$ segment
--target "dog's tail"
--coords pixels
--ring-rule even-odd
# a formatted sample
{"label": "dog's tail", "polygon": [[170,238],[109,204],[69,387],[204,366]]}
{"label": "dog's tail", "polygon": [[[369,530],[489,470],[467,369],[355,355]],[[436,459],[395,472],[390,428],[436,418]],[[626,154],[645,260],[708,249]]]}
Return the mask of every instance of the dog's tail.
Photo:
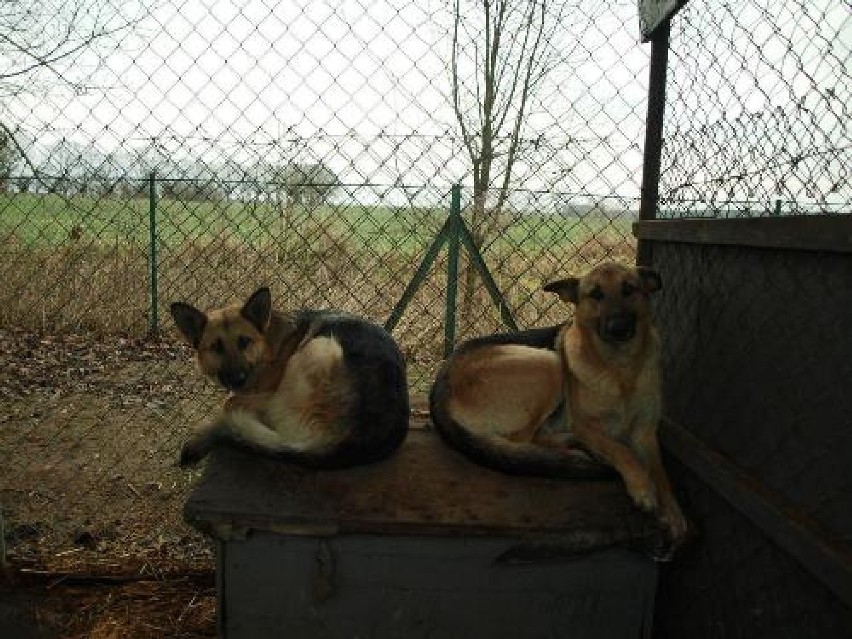
{"label": "dog's tail", "polygon": [[615,475],[614,469],[595,460],[580,448],[558,450],[529,443],[513,442],[501,437],[481,435],[473,432],[455,420],[448,409],[449,388],[445,365],[438,374],[430,392],[429,401],[431,419],[437,431],[444,441],[476,463],[507,474],[551,477],[567,479],[589,480],[612,479]]}

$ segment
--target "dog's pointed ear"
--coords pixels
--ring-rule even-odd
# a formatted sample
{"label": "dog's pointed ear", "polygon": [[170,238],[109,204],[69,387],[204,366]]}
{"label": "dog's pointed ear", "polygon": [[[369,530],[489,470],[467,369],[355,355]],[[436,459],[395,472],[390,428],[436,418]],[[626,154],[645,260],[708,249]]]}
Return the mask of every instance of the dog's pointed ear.
{"label": "dog's pointed ear", "polygon": [[239,313],[262,333],[268,328],[271,316],[271,293],[269,287],[262,287],[253,293],[245,303]]}
{"label": "dog's pointed ear", "polygon": [[543,291],[556,293],[561,299],[566,302],[577,303],[579,299],[579,278],[573,277],[559,280],[548,283],[543,286]]}
{"label": "dog's pointed ear", "polygon": [[171,314],[180,332],[194,348],[198,348],[204,330],[207,323],[207,317],[205,313],[190,305],[182,302],[174,302],[170,307]]}
{"label": "dog's pointed ear", "polygon": [[637,267],[636,271],[640,280],[642,290],[647,294],[651,294],[658,291],[662,288],[662,279],[657,271],[644,267]]}

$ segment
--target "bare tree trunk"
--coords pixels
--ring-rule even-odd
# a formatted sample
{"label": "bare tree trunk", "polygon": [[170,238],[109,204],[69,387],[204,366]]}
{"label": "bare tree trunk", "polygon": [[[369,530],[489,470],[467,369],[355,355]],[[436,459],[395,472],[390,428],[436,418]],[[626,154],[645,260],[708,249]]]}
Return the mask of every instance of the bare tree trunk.
{"label": "bare tree trunk", "polygon": [[[473,169],[473,201],[468,223],[477,250],[481,249],[499,229],[502,210],[507,199],[529,97],[531,92],[544,75],[547,65],[538,59],[545,28],[546,0],[481,0],[484,41],[480,57],[478,43],[474,40],[475,69],[468,92],[475,96],[476,109],[465,109],[461,93],[459,27],[462,21],[461,0],[455,0],[451,63],[453,107]],[[476,273],[468,259],[464,267],[460,316],[472,316],[476,287]],[[488,199],[498,148],[500,149],[502,181],[496,192],[496,204],[489,208]],[[517,8],[522,9],[522,19],[513,27],[512,16],[518,14]]]}

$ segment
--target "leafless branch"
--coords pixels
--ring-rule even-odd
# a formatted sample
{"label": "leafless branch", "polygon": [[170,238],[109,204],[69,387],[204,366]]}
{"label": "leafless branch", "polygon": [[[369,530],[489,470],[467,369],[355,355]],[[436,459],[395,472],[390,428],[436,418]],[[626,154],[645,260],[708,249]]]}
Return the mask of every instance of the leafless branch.
{"label": "leafless branch", "polygon": [[[511,168],[514,164],[518,147],[519,138],[525,115],[528,99],[533,85],[532,78],[536,55],[539,49],[544,28],[545,10],[545,2],[542,0],[540,18],[535,40],[527,66],[520,99],[511,136],[506,163],[507,169],[503,174],[503,182],[499,192],[496,210],[500,211],[507,196],[511,175]],[[528,34],[533,18],[531,11],[530,16],[530,23],[526,30]]]}
{"label": "leafless branch", "polygon": [[455,114],[461,130],[462,138],[466,147],[472,162],[476,162],[476,153],[473,146],[473,142],[467,128],[461,106],[459,95],[458,49],[458,32],[461,20],[460,11],[460,0],[455,0],[454,5],[453,35],[452,42],[451,65],[451,71],[453,90],[453,105]]}
{"label": "leafless branch", "polygon": [[66,86],[76,86],[76,80],[69,76],[67,66],[61,63],[76,61],[80,53],[95,48],[98,44],[133,28],[147,15],[149,8],[143,5],[133,5],[138,11],[132,16],[123,15],[120,8],[108,12],[105,8],[113,6],[96,0],[96,3],[79,0],[57,6],[39,4],[34,0],[4,3],[5,11],[0,11],[0,94],[15,94],[32,90],[32,75],[40,70],[48,70]]}
{"label": "leafless branch", "polygon": [[[473,174],[475,216],[484,214],[485,194],[496,177],[500,179],[498,198],[494,212],[499,211],[506,198],[514,165],[519,153],[521,136],[531,97],[550,71],[565,58],[555,54],[551,41],[557,27],[551,18],[561,18],[564,7],[552,12],[546,0],[478,0],[464,11],[460,0],[453,0],[453,39],[450,64],[453,90],[453,109],[472,164]],[[460,33],[473,42],[469,43],[476,52],[482,44],[484,55],[475,57],[472,67],[460,59],[464,52]],[[465,105],[464,96],[473,94],[475,105]],[[472,23],[481,24],[478,29],[466,29]]]}
{"label": "leafless branch", "polygon": [[33,178],[39,185],[47,190],[51,190],[49,184],[45,182],[39,170],[34,164],[12,130],[0,120],[0,135],[5,136],[7,144],[10,144],[30,171]]}

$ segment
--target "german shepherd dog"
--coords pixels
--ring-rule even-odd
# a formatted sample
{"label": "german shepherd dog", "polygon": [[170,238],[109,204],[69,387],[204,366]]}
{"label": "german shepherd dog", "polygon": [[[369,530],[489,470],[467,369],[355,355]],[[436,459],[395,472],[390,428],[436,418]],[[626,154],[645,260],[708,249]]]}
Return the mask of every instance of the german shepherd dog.
{"label": "german shepherd dog", "polygon": [[644,268],[632,269],[613,263],[603,263],[582,277],[573,277],[545,284],[544,289],[577,306],[573,322],[547,328],[478,338],[462,344],[442,366],[430,392],[430,411],[434,425],[445,441],[478,462],[503,472],[576,478],[603,478],[607,468],[616,468],[636,506],[656,514],[673,539],[681,539],[686,532],[686,522],[675,499],[661,461],[656,432],[661,413],[660,338],[650,316],[648,297],[663,286],[659,274]]}
{"label": "german shepherd dog", "polygon": [[218,445],[231,445],[264,453],[309,467],[338,468],[373,462],[389,456],[406,438],[409,416],[409,402],[404,360],[393,338],[380,327],[355,315],[332,310],[304,310],[286,313],[273,310],[269,288],[260,288],[243,304],[205,312],[181,301],[171,305],[171,313],[178,329],[195,350],[200,370],[231,393],[219,415],[199,427],[181,449],[180,465],[196,464]]}

